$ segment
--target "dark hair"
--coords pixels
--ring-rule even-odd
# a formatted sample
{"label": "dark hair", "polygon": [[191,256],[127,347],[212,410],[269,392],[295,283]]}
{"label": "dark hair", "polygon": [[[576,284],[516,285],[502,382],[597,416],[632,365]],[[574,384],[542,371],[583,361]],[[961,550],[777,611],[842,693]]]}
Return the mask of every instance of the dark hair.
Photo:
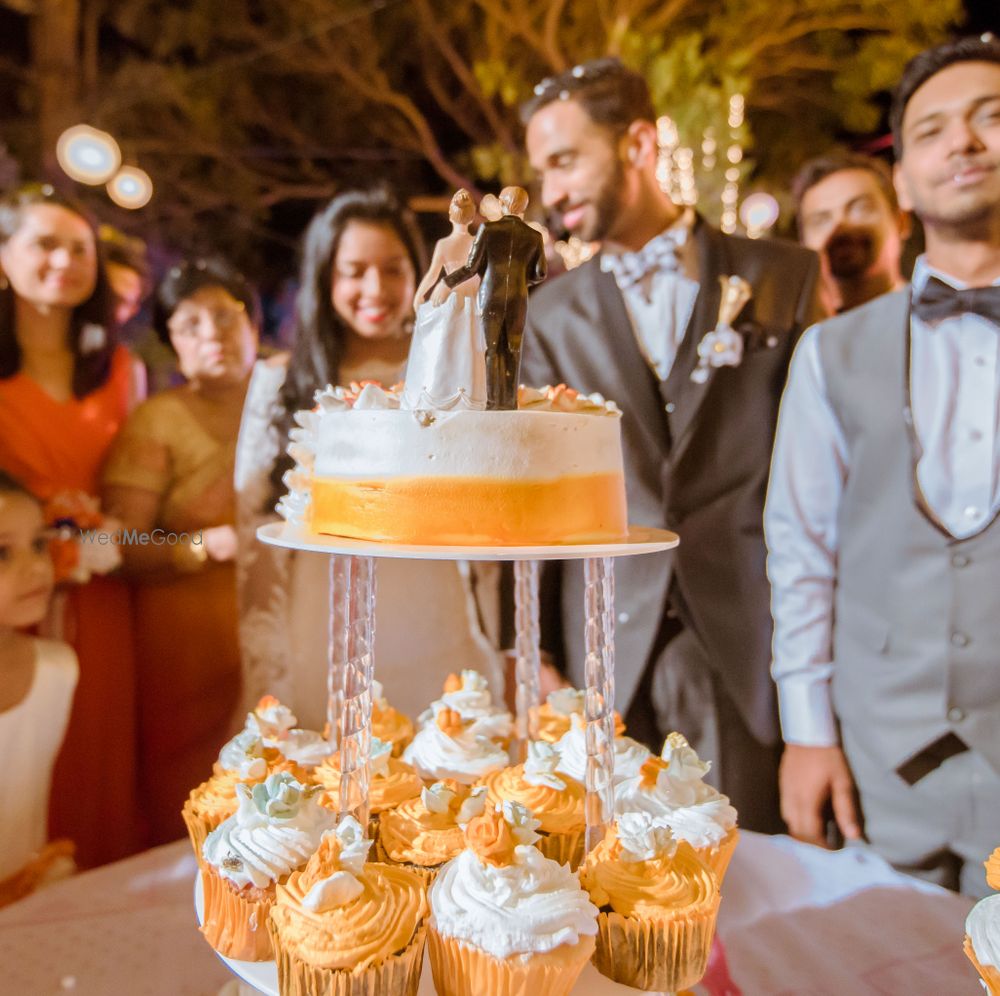
{"label": "dark hair", "polygon": [[808,160],[799,170],[792,183],[792,195],[794,200],[796,213],[800,212],[803,199],[808,191],[830,176],[846,170],[861,170],[872,174],[887,202],[894,211],[899,208],[890,168],[883,160],[859,153],[847,152],[835,152]]}
{"label": "dark hair", "polygon": [[[337,195],[312,220],[304,236],[300,274],[300,285],[296,300],[293,346],[273,425],[283,445],[287,442],[295,411],[312,407],[314,391],[330,384],[337,384],[347,330],[332,305],[332,276],[333,264],[344,230],[351,221],[358,221],[391,228],[405,246],[418,281],[426,266],[424,245],[414,217],[386,187],[377,187],[369,190],[350,190]],[[294,462],[283,452],[272,471],[272,504],[286,491],[281,478]]]}
{"label": "dark hair", "polygon": [[98,233],[105,263],[112,264],[134,271],[140,276],[144,288],[148,288],[150,276],[145,242],[139,238],[129,236],[112,226],[101,224]]}
{"label": "dark hair", "polygon": [[167,322],[179,305],[205,287],[218,287],[243,304],[251,323],[259,329],[261,321],[261,309],[259,297],[255,289],[236,268],[223,258],[213,257],[178,264],[170,268],[159,284],[153,301],[153,326],[160,340],[172,348]]}
{"label": "dark hair", "polygon": [[20,481],[1,469],[0,470],[0,494],[9,494],[20,495],[28,498],[39,504],[39,499]]}
{"label": "dark hair", "polygon": [[595,123],[605,126],[618,133],[624,132],[633,121],[640,120],[655,122],[656,116],[648,84],[641,74],[625,66],[619,59],[608,57],[589,61],[556,75],[545,78],[534,89],[533,96],[521,108],[521,120],[526,125],[535,113],[554,101],[572,99],[578,102]]}
{"label": "dark hair", "polygon": [[[20,228],[25,210],[36,205],[54,205],[68,210],[82,218],[92,230],[98,255],[95,287],[90,297],[75,308],[72,313],[69,345],[74,359],[72,387],[75,398],[84,397],[105,384],[110,374],[112,357],[117,346],[117,336],[113,316],[113,296],[105,274],[101,247],[94,222],[82,206],[58,193],[49,185],[33,184],[16,189],[0,198],[0,245],[6,243]],[[17,342],[15,326],[15,292],[9,285],[0,289],[0,380],[13,376],[21,369],[21,351]],[[82,332],[87,325],[95,325],[104,330],[104,343],[96,348],[83,349]]]}
{"label": "dark hair", "polygon": [[903,156],[902,126],[907,105],[917,90],[932,77],[952,65],[967,62],[989,62],[1000,64],[1000,39],[988,33],[981,36],[968,36],[925,50],[916,56],[908,63],[894,92],[890,114],[894,153],[898,162]]}

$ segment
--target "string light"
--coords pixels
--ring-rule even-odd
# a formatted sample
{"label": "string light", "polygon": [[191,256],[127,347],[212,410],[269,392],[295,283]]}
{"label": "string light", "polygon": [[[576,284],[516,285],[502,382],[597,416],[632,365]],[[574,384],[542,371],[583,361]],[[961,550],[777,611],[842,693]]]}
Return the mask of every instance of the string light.
{"label": "string light", "polygon": [[108,196],[121,207],[134,210],[142,207],[149,202],[153,193],[153,185],[149,176],[141,169],[134,167],[123,167],[106,186]]}
{"label": "string light", "polygon": [[57,142],[56,153],[58,164],[71,179],[90,185],[98,185],[106,182],[115,175],[121,163],[121,154],[118,144],[111,135],[81,123],[62,132]]}
{"label": "string light", "polygon": [[722,211],[720,226],[723,232],[730,234],[736,231],[738,218],[737,209],[739,198],[739,189],[740,171],[737,165],[743,160],[743,149],[740,137],[740,131],[743,125],[745,112],[745,100],[742,94],[736,93],[729,98],[728,109],[729,144],[726,153],[726,160],[730,164],[725,173],[726,182],[721,195]]}
{"label": "string light", "polygon": [[570,236],[566,241],[557,241],[554,245],[555,250],[560,256],[566,269],[570,271],[593,257],[597,249],[597,244],[584,241],[575,236]]}
{"label": "string light", "polygon": [[739,209],[739,218],[745,229],[749,238],[755,239],[760,237],[774,225],[780,215],[780,205],[774,196],[761,190],[746,197]]}
{"label": "string light", "polygon": [[675,122],[668,116],[662,116],[656,121],[658,150],[656,169],[656,177],[661,189],[673,198],[679,198],[679,182],[676,172],[675,155],[679,142],[679,133]]}

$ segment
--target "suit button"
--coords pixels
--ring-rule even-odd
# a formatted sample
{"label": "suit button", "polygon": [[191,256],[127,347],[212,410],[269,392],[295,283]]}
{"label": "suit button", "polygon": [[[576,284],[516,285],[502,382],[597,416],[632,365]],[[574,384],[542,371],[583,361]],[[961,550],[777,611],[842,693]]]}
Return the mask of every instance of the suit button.
{"label": "suit button", "polygon": [[948,720],[953,723],[958,723],[964,720],[966,716],[965,711],[959,707],[951,707],[947,713]]}
{"label": "suit button", "polygon": [[957,648],[963,648],[968,646],[971,642],[969,636],[961,632],[956,632],[951,633],[950,641],[952,645]]}
{"label": "suit button", "polygon": [[668,402],[665,406],[665,411],[669,414],[674,413],[676,407],[674,402]]}
{"label": "suit button", "polygon": [[629,612],[623,611],[618,614],[617,620],[620,624],[624,624],[628,622],[630,618]]}
{"label": "suit button", "polygon": [[970,557],[964,554],[957,553],[952,556],[951,561],[952,567],[961,568],[968,566],[971,561]]}

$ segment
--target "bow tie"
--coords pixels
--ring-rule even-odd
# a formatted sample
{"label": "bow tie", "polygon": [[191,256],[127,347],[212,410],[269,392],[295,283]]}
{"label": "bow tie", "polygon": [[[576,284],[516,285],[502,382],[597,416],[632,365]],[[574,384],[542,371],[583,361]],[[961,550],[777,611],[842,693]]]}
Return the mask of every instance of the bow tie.
{"label": "bow tie", "polygon": [[931,275],[920,295],[913,300],[912,307],[913,313],[924,322],[937,322],[966,313],[978,314],[1000,327],[1000,286],[980,287],[958,290],[936,277]]}
{"label": "bow tie", "polygon": [[656,271],[677,272],[681,266],[677,251],[685,240],[687,232],[672,230],[661,234],[652,239],[639,251],[616,254],[602,254],[600,263],[602,271],[612,273],[621,289],[625,289],[639,283],[648,273]]}

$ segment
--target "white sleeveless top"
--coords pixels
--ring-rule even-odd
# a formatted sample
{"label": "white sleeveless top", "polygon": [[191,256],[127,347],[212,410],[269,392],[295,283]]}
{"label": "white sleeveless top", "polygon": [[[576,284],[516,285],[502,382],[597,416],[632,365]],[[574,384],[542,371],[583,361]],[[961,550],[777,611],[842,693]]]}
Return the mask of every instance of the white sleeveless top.
{"label": "white sleeveless top", "polygon": [[58,641],[35,639],[35,672],[28,693],[20,703],[0,714],[0,757],[3,763],[0,778],[0,882],[18,872],[47,841],[47,817],[53,765],[65,734],[78,676],[77,658],[71,647]]}
{"label": "white sleeveless top", "polygon": [[[268,547],[255,538],[256,527],[279,516],[261,511],[269,492],[271,467],[287,441],[276,440],[271,421],[287,368],[258,361],[247,392],[236,455],[237,530],[240,538],[237,566],[245,706],[249,708],[264,694],[273,694],[292,708],[300,725],[321,730],[326,720],[328,617],[328,556]],[[472,667],[488,678],[494,697],[503,695],[503,674],[496,647],[499,611],[499,564],[381,559],[377,565],[377,604],[375,634],[375,677],[383,683],[389,704],[414,718],[436,697],[449,673]],[[400,368],[385,369],[384,364],[341,372],[344,383],[364,377],[391,383],[400,378]]]}

